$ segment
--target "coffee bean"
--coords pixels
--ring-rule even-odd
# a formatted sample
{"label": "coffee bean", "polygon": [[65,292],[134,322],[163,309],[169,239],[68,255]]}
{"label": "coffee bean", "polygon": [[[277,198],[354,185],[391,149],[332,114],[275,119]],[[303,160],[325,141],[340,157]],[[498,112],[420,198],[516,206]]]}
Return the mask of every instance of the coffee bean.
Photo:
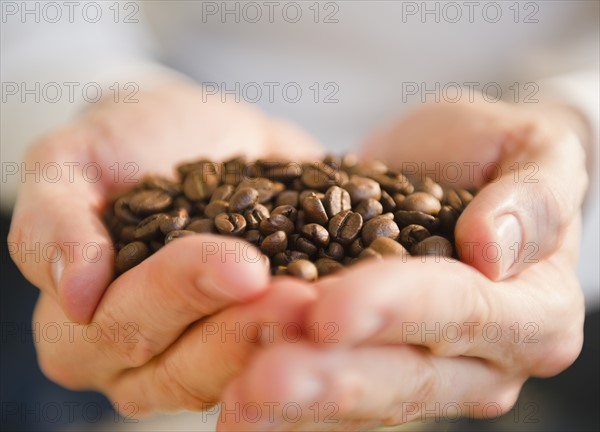
{"label": "coffee bean", "polygon": [[136,240],[140,240],[147,241],[155,239],[159,237],[161,233],[160,226],[162,221],[167,220],[167,215],[161,213],[157,213],[149,216],[141,221],[136,227],[134,231],[134,236]]}
{"label": "coffee bean", "polygon": [[264,238],[264,236],[256,229],[251,229],[245,231],[243,236],[245,240],[251,243],[256,245],[260,245],[260,244]]}
{"label": "coffee bean", "polygon": [[119,251],[116,258],[116,273],[121,274],[134,267],[140,263],[150,255],[150,251],[147,245],[143,242],[139,241],[135,241],[127,244],[122,248]]}
{"label": "coffee bean", "polygon": [[345,254],[344,247],[340,244],[336,242],[330,242],[327,248],[323,248],[319,250],[319,257],[324,258],[328,258],[333,259],[338,261],[342,260]]}
{"label": "coffee bean", "polygon": [[351,209],[351,202],[349,193],[344,189],[338,186],[331,186],[326,192],[324,197],[322,201],[323,205],[328,216],[330,218],[343,211]]}
{"label": "coffee bean", "polygon": [[416,244],[431,236],[430,232],[425,228],[419,225],[412,224],[405,227],[401,230],[399,239],[401,244],[405,247],[410,250]]}
{"label": "coffee bean", "polygon": [[352,257],[358,257],[360,254],[365,248],[361,238],[360,237],[356,239],[349,245],[348,250],[348,254]]}
{"label": "coffee bean", "polygon": [[228,202],[221,200],[211,201],[208,205],[206,205],[203,212],[205,217],[211,218],[215,218],[219,215],[227,212],[230,210]]}
{"label": "coffee bean", "polygon": [[186,230],[192,231],[198,233],[212,233],[216,232],[216,228],[213,219],[203,218],[201,219],[197,219],[193,220],[187,225]]}
{"label": "coffee bean", "polygon": [[432,233],[437,232],[438,228],[439,230],[440,223],[439,219],[431,215],[426,214],[418,211],[408,211],[400,210],[394,213],[394,219],[400,228],[403,228],[409,225],[414,224],[422,226]]}
{"label": "coffee bean", "polygon": [[304,253],[310,257],[314,256],[318,251],[318,247],[309,240],[303,237],[294,234],[291,246],[292,249]]}
{"label": "coffee bean", "polygon": [[183,191],[186,197],[192,201],[201,201],[209,198],[216,189],[218,185],[218,179],[216,175],[206,173],[202,168],[188,172],[183,183]]}
{"label": "coffee bean", "polygon": [[407,194],[411,194],[414,190],[414,186],[410,182],[407,177],[401,174],[392,172],[391,171],[384,174],[375,174],[369,175],[369,177],[379,183],[380,187],[387,192],[392,196],[397,193]]}
{"label": "coffee bean", "polygon": [[441,207],[440,201],[428,193],[422,192],[416,192],[406,197],[402,202],[397,205],[400,210],[411,211],[417,211],[434,216],[438,214]]}
{"label": "coffee bean", "polygon": [[380,237],[387,237],[395,240],[398,238],[400,231],[397,224],[386,216],[382,215],[383,216],[378,216],[368,221],[364,226],[361,233],[361,237],[364,245],[368,246],[376,239]]}
{"label": "coffee bean", "polygon": [[262,252],[269,256],[273,256],[277,254],[286,250],[288,245],[288,240],[285,231],[277,231],[265,237],[261,244],[260,248]]}
{"label": "coffee bean", "polygon": [[318,276],[318,271],[316,267],[312,262],[305,259],[301,259],[292,262],[287,265],[287,273],[293,276],[298,277],[307,281],[315,281]]}
{"label": "coffee bean", "polygon": [[350,244],[360,233],[361,229],[363,226],[362,216],[358,213],[349,210],[345,210],[334,216],[329,222],[328,229],[331,236],[335,241],[343,245]]}
{"label": "coffee bean", "polygon": [[114,213],[117,219],[122,222],[132,224],[136,224],[140,222],[141,218],[133,213],[129,207],[129,197],[122,197],[117,199],[114,205]]}
{"label": "coffee bean", "polygon": [[382,190],[381,193],[381,197],[379,201],[382,205],[383,211],[386,212],[392,212],[397,209],[396,208],[396,203],[392,197],[384,190]]}
{"label": "coffee bean", "polygon": [[292,262],[298,260],[308,260],[309,258],[307,254],[298,251],[290,250],[285,250],[284,252],[280,252],[273,256],[272,261],[273,264],[279,266],[286,266]]}
{"label": "coffee bean", "polygon": [[223,213],[215,216],[215,226],[218,232],[222,234],[233,235],[239,235],[243,233],[246,227],[246,222],[244,217],[240,214],[236,213],[228,214]]}
{"label": "coffee bean", "polygon": [[274,183],[268,179],[260,177],[258,178],[254,178],[252,179],[248,178],[241,181],[238,186],[238,190],[242,188],[249,187],[257,190],[258,194],[258,201],[260,204],[264,204],[268,201],[275,195],[274,188]]}
{"label": "coffee bean", "polygon": [[413,246],[411,252],[413,255],[424,256],[451,257],[453,253],[452,250],[452,245],[449,240],[443,237],[439,236],[431,236]]}
{"label": "coffee bean", "polygon": [[440,231],[445,234],[453,237],[456,224],[460,214],[457,210],[447,205],[443,205],[441,209],[437,216],[440,221]]}
{"label": "coffee bean", "polygon": [[260,222],[268,218],[269,218],[270,214],[268,210],[264,205],[260,204],[256,204],[253,208],[249,209],[244,212],[244,216],[246,220],[247,224],[247,228],[253,230],[258,229]]}
{"label": "coffee bean", "polygon": [[318,199],[322,201],[325,197],[324,193],[311,189],[306,189],[308,190],[304,190],[299,193],[299,201],[301,206],[303,204],[302,203],[306,197],[315,195]]}
{"label": "coffee bean", "polygon": [[191,202],[184,196],[178,196],[174,199],[173,204],[173,208],[176,209],[182,209],[186,210],[189,214],[192,212],[193,206]]}
{"label": "coffee bean", "polygon": [[159,190],[166,193],[172,197],[176,197],[177,195],[181,193],[181,186],[177,182],[158,176],[145,176],[141,181],[141,188],[152,190],[152,189]]}
{"label": "coffee bean", "polygon": [[430,177],[425,176],[413,182],[415,187],[415,192],[424,192],[429,194],[436,198],[438,201],[442,201],[444,195],[444,191],[441,185],[437,183]]}
{"label": "coffee bean", "polygon": [[314,165],[304,164],[301,179],[305,186],[310,189],[315,189],[319,191],[324,191],[331,186],[336,185],[339,181],[339,174],[337,170],[328,165],[319,163]]}
{"label": "coffee bean", "polygon": [[353,175],[347,183],[343,186],[348,192],[350,196],[352,205],[356,205],[361,201],[371,198],[378,201],[381,197],[381,189],[378,183],[370,178]]}
{"label": "coffee bean", "polygon": [[328,258],[321,258],[315,261],[315,267],[317,268],[318,276],[323,277],[336,272],[342,270],[344,266],[339,262],[335,260]]}
{"label": "coffee bean", "polygon": [[376,259],[380,260],[383,258],[382,254],[375,250],[370,247],[368,247],[362,251],[358,257],[359,260],[370,259]]}
{"label": "coffee bean", "polygon": [[318,224],[312,223],[304,226],[300,233],[301,236],[307,239],[313,244],[318,247],[323,247],[328,245],[330,236],[328,231],[324,227]]}
{"label": "coffee bean", "polygon": [[142,216],[166,210],[172,204],[172,197],[163,191],[157,190],[142,190],[130,196],[128,203],[129,208],[134,214]]}
{"label": "coffee bean", "polygon": [[379,237],[370,244],[368,249],[370,249],[384,256],[401,256],[406,257],[410,255],[408,251],[400,244],[398,242],[387,237]]}
{"label": "coffee bean", "polygon": [[271,215],[269,218],[265,219],[260,222],[259,227],[260,232],[264,235],[269,235],[277,231],[283,231],[288,235],[293,233],[294,229],[294,224],[291,220],[286,217],[282,215]]}
{"label": "coffee bean", "polygon": [[369,198],[360,202],[356,207],[355,211],[361,215],[364,222],[368,221],[374,217],[381,215],[383,212],[383,207],[381,203],[373,198]]}
{"label": "coffee bean", "polygon": [[170,232],[165,236],[165,242],[163,243],[167,244],[174,240],[179,238],[186,237],[194,235],[198,235],[198,233],[193,231],[187,230],[174,230]]}
{"label": "coffee bean", "polygon": [[275,202],[275,207],[281,207],[279,206],[289,205],[295,208],[299,207],[299,192],[295,190],[285,190],[278,195]]}
{"label": "coffee bean", "polygon": [[239,213],[245,210],[254,206],[258,201],[259,194],[257,190],[249,187],[245,187],[243,188],[239,188],[232,196],[229,201],[229,210],[235,213]]}
{"label": "coffee bean", "polygon": [[294,206],[290,205],[283,205],[274,208],[271,213],[271,216],[278,215],[282,215],[294,222],[297,220],[298,211]]}
{"label": "coffee bean", "polygon": [[328,217],[323,204],[316,194],[310,194],[303,199],[302,204],[303,209],[306,222],[312,222],[324,225],[328,222]]}
{"label": "coffee bean", "polygon": [[225,184],[216,188],[210,199],[210,202],[218,201],[220,200],[228,202],[233,195],[235,191],[235,187],[230,184]]}
{"label": "coffee bean", "polygon": [[159,221],[160,229],[163,234],[166,234],[172,231],[177,230],[182,230],[188,224],[190,219],[187,210],[180,208],[169,213],[165,215],[165,217]]}

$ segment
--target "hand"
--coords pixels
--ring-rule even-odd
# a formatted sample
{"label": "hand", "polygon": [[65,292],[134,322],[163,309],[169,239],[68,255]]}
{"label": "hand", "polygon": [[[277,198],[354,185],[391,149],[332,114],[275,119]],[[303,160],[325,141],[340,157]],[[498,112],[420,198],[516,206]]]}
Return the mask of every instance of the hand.
{"label": "hand", "polygon": [[[275,401],[300,407],[296,418],[280,409],[256,422],[233,417],[223,410],[220,421],[222,430],[352,430],[401,423],[430,416],[458,415],[489,418],[507,412],[517,399],[522,384],[530,376],[547,377],[562,371],[574,361],[582,347],[584,309],[583,298],[575,273],[580,233],[580,209],[587,182],[582,145],[583,130],[575,114],[562,107],[527,109],[510,105],[480,103],[429,106],[413,114],[369,143],[362,154],[401,166],[402,162],[412,162],[431,170],[452,163],[463,168],[456,183],[483,187],[459,219],[455,233],[462,263],[432,257],[365,262],[317,283],[319,298],[310,307],[306,318],[307,334],[316,326],[334,323],[338,328],[335,343],[288,344],[265,350],[253,360],[249,368],[229,384],[224,397],[225,408],[252,402],[259,405]],[[492,164],[503,172],[500,178],[486,178],[485,164]],[[478,163],[480,168],[472,176],[466,163]],[[485,247],[492,244],[499,252],[499,259]],[[267,370],[272,379],[262,379]]]}
{"label": "hand", "polygon": [[[227,378],[237,373],[255,347],[248,344],[198,344],[204,327],[198,321],[217,320],[227,323],[233,311],[260,319],[260,303],[269,301],[271,293],[246,311],[242,306],[232,306],[257,298],[268,289],[268,269],[256,258],[258,251],[235,239],[200,235],[174,242],[113,282],[114,254],[109,236],[99,216],[113,191],[133,185],[126,183],[135,167],[142,173],[172,175],[175,164],[205,156],[215,160],[243,153],[254,158],[275,152],[285,144],[286,151],[301,160],[304,152],[312,156],[319,151],[314,142],[291,125],[269,118],[248,105],[221,103],[218,96],[206,97],[198,87],[173,83],[140,93],[136,104],[116,104],[105,99],[75,122],[43,138],[28,151],[25,163],[29,169],[54,164],[63,170],[59,181],[37,181],[29,175],[18,197],[8,241],[19,250],[46,250],[44,255],[14,253],[13,258],[25,277],[42,291],[33,317],[39,329],[52,322],[64,330],[58,341],[38,335],[36,347],[41,368],[51,379],[67,387],[99,389],[115,400],[134,402],[140,411],[188,408],[203,403],[215,403]],[[230,253],[206,254],[204,247],[207,242],[216,243],[219,251],[245,251],[250,260]],[[291,314],[292,303],[283,299],[278,312]],[[288,317],[268,312],[268,316],[284,322]],[[71,322],[92,323],[84,328]],[[84,166],[97,167],[86,172]],[[75,166],[71,175],[66,169]]]}

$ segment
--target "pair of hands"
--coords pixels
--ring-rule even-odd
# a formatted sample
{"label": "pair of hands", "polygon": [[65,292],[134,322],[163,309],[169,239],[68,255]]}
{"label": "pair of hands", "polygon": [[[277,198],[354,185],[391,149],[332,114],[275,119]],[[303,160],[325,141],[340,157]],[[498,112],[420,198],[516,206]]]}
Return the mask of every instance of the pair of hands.
{"label": "pair of hands", "polygon": [[[566,368],[577,356],[582,345],[583,299],[575,274],[580,231],[580,209],[587,183],[579,119],[566,108],[552,107],[527,109],[500,103],[441,104],[425,107],[370,140],[361,154],[398,166],[409,161],[462,184],[483,188],[461,216],[455,233],[462,263],[432,258],[365,262],[311,285],[287,278],[270,279],[264,263],[240,259],[240,240],[201,235],[176,241],[112,282],[114,255],[110,239],[99,217],[110,193],[126,186],[133,169],[169,175],[176,163],[204,156],[217,160],[240,152],[256,158],[283,150],[288,158],[316,160],[324,151],[308,136],[290,124],[268,117],[246,105],[225,103],[188,85],[172,84],[141,94],[137,104],[100,103],[74,123],[43,138],[28,153],[25,162],[75,167],[75,176],[63,175],[58,182],[25,182],[16,205],[9,240],[21,249],[58,244],[61,258],[35,259],[30,255],[12,255],[24,275],[42,291],[33,317],[42,329],[53,322],[62,327],[73,321],[89,325],[70,325],[58,340],[38,336],[36,346],[41,370],[57,383],[73,389],[94,388],[108,395],[125,415],[184,409],[206,409],[221,400],[221,430],[356,429],[444,415],[447,406],[465,416],[488,417],[506,412],[515,402],[522,384],[530,376],[550,376]],[[101,169],[99,181],[89,181],[86,164]],[[207,255],[206,242],[217,245],[217,253]],[[294,333],[303,324],[303,337]]]}

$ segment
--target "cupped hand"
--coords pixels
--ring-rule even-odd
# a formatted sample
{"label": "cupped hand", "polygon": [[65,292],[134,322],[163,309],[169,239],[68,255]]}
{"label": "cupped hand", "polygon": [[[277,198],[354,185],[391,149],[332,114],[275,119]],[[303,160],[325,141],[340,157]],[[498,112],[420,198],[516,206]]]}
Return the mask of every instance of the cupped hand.
{"label": "cupped hand", "polygon": [[[259,421],[221,414],[221,430],[354,430],[446,415],[491,418],[508,411],[517,399],[522,384],[530,376],[547,377],[562,371],[573,362],[582,347],[583,298],[575,273],[580,235],[580,209],[587,185],[583,145],[585,127],[575,113],[561,106],[524,108],[501,103],[494,104],[479,102],[472,104],[442,104],[425,107],[377,136],[366,147],[362,155],[383,160],[397,168],[418,166],[444,182],[482,188],[458,220],[455,237],[462,262],[437,257],[398,259],[362,263],[317,283],[318,297],[307,313],[305,344],[281,345],[261,352],[245,372],[231,382],[224,395],[224,406],[279,402],[279,407],[292,406],[298,409],[265,411]],[[313,340],[315,327],[334,326],[335,338]],[[267,370],[274,379],[261,380]]]}
{"label": "cupped hand", "polygon": [[[254,348],[247,344],[203,344],[196,339],[202,336],[204,322],[213,318],[227,323],[233,319],[230,310],[238,310],[240,317],[253,315],[260,322],[261,304],[278,295],[276,290],[264,297],[268,287],[268,270],[250,245],[240,240],[202,235],[173,242],[141,264],[114,280],[114,253],[112,242],[100,216],[114,191],[131,186],[145,172],[171,176],[177,163],[205,157],[218,160],[243,153],[252,158],[277,153],[284,146],[289,156],[299,159],[321,152],[313,140],[290,124],[268,117],[249,105],[222,103],[219,95],[207,96],[200,87],[177,83],[166,83],[137,95],[138,103],[124,104],[105,100],[88,110],[73,123],[42,138],[27,153],[24,163],[27,168],[59,167],[60,177],[27,177],[18,197],[8,241],[15,251],[47,251],[37,254],[14,253],[12,257],[26,278],[41,290],[34,316],[35,328],[42,329],[55,324],[64,330],[60,338],[35,336],[38,358],[43,371],[52,379],[66,387],[99,389],[115,399],[131,401],[143,412],[196,407],[201,403],[214,403],[227,378],[236,373]],[[284,300],[279,311],[288,311],[298,306]],[[244,313],[240,304],[254,300],[258,303]],[[217,246],[217,253],[207,254],[207,242]],[[288,317],[264,313],[284,323]],[[232,250],[246,253],[231,254]]]}

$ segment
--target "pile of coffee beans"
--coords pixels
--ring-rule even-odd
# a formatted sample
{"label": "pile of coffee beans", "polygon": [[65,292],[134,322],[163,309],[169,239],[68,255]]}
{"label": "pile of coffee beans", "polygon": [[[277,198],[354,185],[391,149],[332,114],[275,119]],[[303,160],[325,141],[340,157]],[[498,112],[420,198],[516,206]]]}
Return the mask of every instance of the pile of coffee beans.
{"label": "pile of coffee beans", "polygon": [[317,163],[298,163],[277,159],[250,161],[243,157],[236,157],[224,162],[216,162],[205,159],[177,166],[177,181],[155,176],[144,177],[136,187],[115,198],[105,215],[105,220],[117,248],[116,270],[119,275],[135,266],[168,243],[182,237],[206,233],[234,236],[256,245],[268,259],[273,275],[291,275],[310,280],[333,273],[362,259],[379,258],[388,255],[433,255],[456,258],[453,235],[456,222],[465,207],[473,198],[473,193],[463,189],[447,189],[426,176],[407,176],[378,161],[359,161],[353,154],[341,157],[329,156]]}

